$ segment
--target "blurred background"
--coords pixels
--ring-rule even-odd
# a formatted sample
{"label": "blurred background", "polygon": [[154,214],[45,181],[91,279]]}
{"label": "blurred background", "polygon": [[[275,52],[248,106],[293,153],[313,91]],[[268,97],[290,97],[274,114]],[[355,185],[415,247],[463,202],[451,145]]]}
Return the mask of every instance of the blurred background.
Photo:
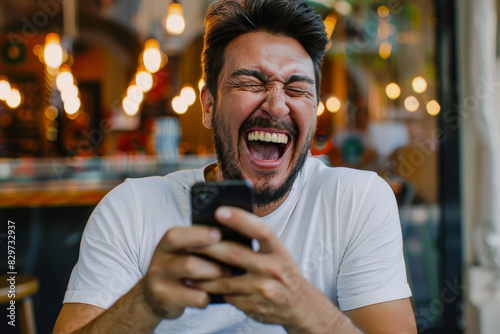
{"label": "blurred background", "polygon": [[[198,168],[216,159],[210,131],[203,127],[199,93],[202,86],[200,60],[207,0],[1,0],[0,5],[0,255],[1,275],[9,272],[7,256],[8,224],[16,223],[16,272],[35,276],[39,284],[32,297],[36,329],[41,333],[50,333],[60,309],[70,272],[78,257],[79,242],[88,216],[103,195],[126,178],[165,174],[183,168]],[[328,164],[376,171],[389,182],[399,203],[405,253],[419,333],[495,333],[500,327],[500,236],[500,184],[497,173],[500,169],[499,115],[496,110],[498,54],[497,0],[386,0],[312,0],[307,2],[323,17],[330,40],[324,61],[321,102],[317,110],[318,129],[310,151]],[[2,319],[0,329],[11,330]]]}

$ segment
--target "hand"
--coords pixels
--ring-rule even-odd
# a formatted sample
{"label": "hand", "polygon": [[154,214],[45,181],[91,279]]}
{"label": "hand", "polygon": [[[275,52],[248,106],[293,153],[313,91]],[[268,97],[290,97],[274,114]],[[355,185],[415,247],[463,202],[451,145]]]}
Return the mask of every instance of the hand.
{"label": "hand", "polygon": [[195,280],[206,280],[217,279],[227,275],[227,271],[217,264],[189,253],[193,249],[210,245],[220,241],[221,235],[218,229],[200,226],[192,227],[174,227],[167,232],[160,241],[153,255],[148,271],[143,280],[143,294],[152,311],[158,316],[164,318],[176,318],[181,316],[186,306],[204,308],[209,304],[209,297],[207,292],[195,288],[189,283]]}
{"label": "hand", "polygon": [[333,310],[335,318],[341,312],[319,291],[306,280],[282,243],[270,228],[256,216],[241,209],[226,207],[221,207],[216,212],[216,218],[222,224],[250,238],[254,238],[261,244],[258,253],[236,243],[224,241],[194,250],[195,253],[202,254],[227,264],[244,268],[247,272],[244,276],[225,277],[195,282],[195,286],[209,293],[223,294],[226,301],[243,311],[249,316],[260,322],[280,324],[290,331],[307,332],[316,326],[320,326],[324,329],[326,315],[327,322]]}

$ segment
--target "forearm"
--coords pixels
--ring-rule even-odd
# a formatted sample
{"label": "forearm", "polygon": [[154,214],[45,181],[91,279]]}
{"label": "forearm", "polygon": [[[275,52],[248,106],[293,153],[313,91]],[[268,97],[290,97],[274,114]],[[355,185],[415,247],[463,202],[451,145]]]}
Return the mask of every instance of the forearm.
{"label": "forearm", "polygon": [[320,316],[316,316],[314,321],[312,321],[307,324],[302,324],[301,326],[292,328],[285,326],[285,328],[288,334],[318,334],[327,333],[358,334],[363,332],[357,328],[347,316],[337,309],[338,310],[331,310],[328,312],[322,312]]}
{"label": "forearm", "polygon": [[76,334],[83,334],[90,333],[94,334],[135,333],[152,333],[162,318],[154,313],[147,302],[144,296],[143,289],[144,280],[141,280],[125,295],[121,298],[107,310],[81,329]]}
{"label": "forearm", "polygon": [[288,334],[311,334],[334,333],[350,334],[353,333],[363,333],[353,323],[350,318],[346,315],[324,295],[319,290],[312,289],[302,296],[302,299],[308,301],[304,308],[298,313],[296,318],[297,322],[292,326],[284,326]]}

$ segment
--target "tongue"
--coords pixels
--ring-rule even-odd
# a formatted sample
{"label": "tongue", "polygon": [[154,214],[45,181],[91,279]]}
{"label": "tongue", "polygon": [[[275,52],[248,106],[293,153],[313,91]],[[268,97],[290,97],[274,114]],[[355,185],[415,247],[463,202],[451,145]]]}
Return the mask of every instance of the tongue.
{"label": "tongue", "polygon": [[255,159],[263,161],[277,161],[280,157],[279,148],[275,144],[267,143],[269,144],[260,143],[253,141],[248,143],[248,148],[251,154]]}

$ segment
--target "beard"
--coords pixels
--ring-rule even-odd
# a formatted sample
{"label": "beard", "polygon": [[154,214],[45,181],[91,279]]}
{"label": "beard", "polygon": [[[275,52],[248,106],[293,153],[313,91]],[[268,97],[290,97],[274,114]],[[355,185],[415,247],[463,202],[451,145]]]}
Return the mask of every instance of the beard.
{"label": "beard", "polygon": [[[262,207],[277,202],[287,195],[304,164],[311,144],[314,136],[314,131],[310,131],[303,146],[301,147],[297,158],[292,168],[290,173],[282,184],[276,187],[269,185],[271,180],[278,173],[275,171],[262,171],[258,172],[258,178],[264,186],[255,187],[255,206]],[[217,158],[224,180],[243,180],[242,170],[239,166],[240,160],[239,155],[235,148],[239,146],[234,144],[230,134],[229,126],[219,119],[214,107],[212,124],[213,132],[213,136]],[[258,117],[251,119],[247,119],[240,128],[239,133],[238,140],[242,140],[244,134],[251,128],[255,126],[266,128],[275,128],[288,130],[293,139],[294,145],[297,145],[298,129],[292,122],[287,122],[277,123],[265,118]],[[295,146],[294,150],[299,149]]]}

